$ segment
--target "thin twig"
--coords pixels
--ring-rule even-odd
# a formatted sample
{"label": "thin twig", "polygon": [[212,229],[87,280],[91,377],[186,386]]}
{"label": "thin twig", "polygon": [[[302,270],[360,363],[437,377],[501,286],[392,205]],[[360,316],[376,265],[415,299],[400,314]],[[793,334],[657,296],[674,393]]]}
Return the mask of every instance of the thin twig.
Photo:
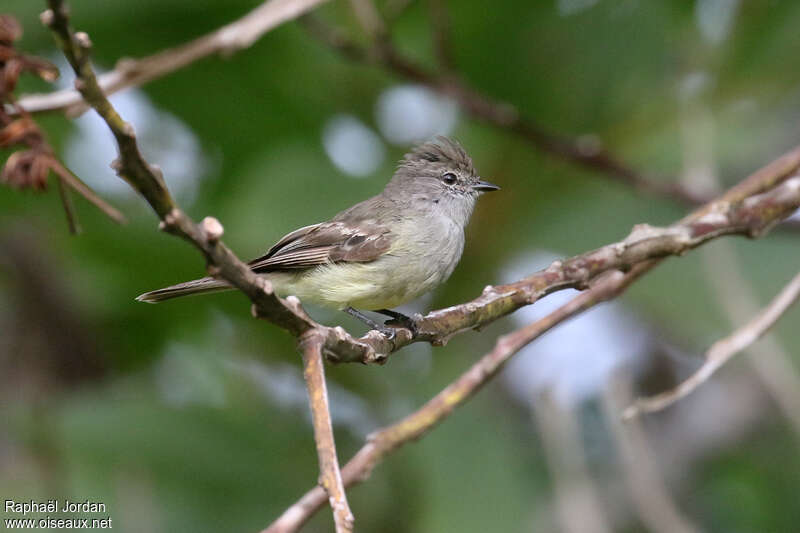
{"label": "thin twig", "polygon": [[304,376],[307,386],[314,430],[314,435],[318,456],[320,471],[320,484],[327,494],[332,509],[337,533],[348,533],[353,531],[354,518],[347,501],[337,456],[333,432],[324,371],[324,364],[321,348],[325,341],[324,337],[311,330],[300,338],[300,344],[304,366]]}
{"label": "thin twig", "polygon": [[96,193],[65,166],[53,155],[51,163],[51,169],[58,175],[59,183],[63,182],[79,194],[113,220],[120,224],[124,224],[128,222],[123,214],[100,197]]}
{"label": "thin twig", "polygon": [[[719,304],[720,312],[727,316],[732,328],[745,322],[759,311],[760,305],[751,282],[745,274],[731,242],[723,242],[703,250],[701,257],[703,261],[709,288]],[[776,336],[769,336],[751,346],[744,360],[764,386],[778,408],[800,437],[800,376],[795,368],[791,357]],[[684,171],[683,182],[703,183],[708,191],[721,188],[716,165],[713,147],[714,118],[710,106],[700,92],[683,99],[681,109],[681,138],[683,149]]]}
{"label": "thin twig", "polygon": [[[373,50],[366,49],[347,37],[343,32],[317,20],[307,26],[313,36],[351,60],[367,63],[377,61],[379,65],[398,76],[431,88],[457,101],[465,112],[474,118],[519,135],[536,148],[560,158],[601,173],[605,176],[628,185],[638,191],[668,197],[681,202],[696,205],[708,201],[708,196],[698,194],[677,183],[644,175],[625,164],[608,151],[596,137],[586,136],[573,139],[550,132],[530,119],[524,118],[515,105],[485,95],[474,89],[457,77],[445,72],[441,74],[430,71],[401,54],[384,32],[384,38],[373,42]],[[376,27],[358,16],[368,34]],[[367,0],[351,0],[363,3]]]}
{"label": "thin twig", "polygon": [[657,457],[641,424],[633,422],[625,424],[619,419],[619,409],[630,401],[632,384],[630,374],[620,373],[608,381],[603,396],[603,405],[605,417],[615,441],[623,473],[631,500],[647,530],[656,533],[695,533],[699,530],[681,511],[669,492],[659,468]]}
{"label": "thin twig", "polygon": [[81,227],[78,221],[73,202],[68,190],[66,188],[62,179],[58,178],[56,180],[60,198],[64,209],[70,233],[74,235],[81,233]]}
{"label": "thin twig", "polygon": [[644,413],[659,411],[669,406],[690,393],[712,376],[716,370],[729,361],[732,357],[752,344],[767,332],[786,312],[797,300],[800,295],[800,273],[795,276],[763,310],[746,324],[728,336],[714,343],[706,354],[704,363],[699,369],[675,388],[651,397],[639,398],[623,412],[623,418],[627,420]]}
{"label": "thin twig", "polygon": [[[248,47],[273,28],[308,11],[327,0],[267,0],[241,18],[199,38],[177,47],[165,50],[137,60],[131,59],[121,59],[114,69],[98,77],[99,86],[107,96],[130,87],[137,87],[182,68],[200,59],[217,53],[227,55]],[[85,110],[85,105],[79,92],[71,88],[46,94],[31,94],[20,99],[19,104],[30,113],[70,109],[72,114]]]}
{"label": "thin twig", "polygon": [[[772,398],[776,406],[792,427],[797,437],[800,437],[800,375],[791,354],[776,335],[769,335],[749,347],[743,359],[744,364],[748,365]],[[715,296],[719,304],[720,312],[725,315],[732,328],[745,322],[760,311],[760,304],[752,282],[743,270],[743,266],[733,243],[725,241],[705,250],[701,255],[707,274],[708,286]]]}
{"label": "thin twig", "polygon": [[118,210],[100,197],[86,184],[76,176],[55,156],[52,148],[47,141],[43,132],[27,111],[21,107],[19,103],[12,94],[7,94],[10,108],[14,110],[18,116],[17,120],[26,122],[33,131],[28,138],[36,140],[28,145],[37,150],[42,163],[57,175],[57,179],[60,197],[64,208],[71,233],[76,234],[81,232],[72,200],[64,186],[68,186],[95,206],[114,221],[120,224],[128,223],[125,216]]}
{"label": "thin twig", "polygon": [[555,399],[551,389],[546,389],[532,394],[530,400],[533,419],[540,441],[552,488],[555,511],[558,519],[558,531],[565,533],[612,533],[614,529],[602,504],[601,495],[606,487],[599,488],[587,463],[587,455],[579,420],[578,406],[570,405],[562,405]]}

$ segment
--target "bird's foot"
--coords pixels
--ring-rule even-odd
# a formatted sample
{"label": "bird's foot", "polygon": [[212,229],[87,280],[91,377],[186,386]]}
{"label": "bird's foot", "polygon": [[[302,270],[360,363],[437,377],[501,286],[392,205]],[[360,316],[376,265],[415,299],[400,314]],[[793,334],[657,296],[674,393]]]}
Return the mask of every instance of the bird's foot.
{"label": "bird's foot", "polygon": [[377,330],[385,336],[386,336],[388,340],[393,341],[396,336],[396,329],[391,327],[387,327],[386,325],[381,325],[377,324],[373,329]]}
{"label": "bird's foot", "polygon": [[387,309],[382,309],[375,312],[391,317],[391,319],[384,322],[385,325],[395,325],[411,330],[412,336],[416,337],[419,331],[417,315],[414,317],[410,317],[399,312]]}
{"label": "bird's foot", "polygon": [[381,325],[359,311],[351,307],[349,307],[344,309],[344,311],[367,325],[372,329],[377,331],[384,335],[390,341],[396,337],[396,330],[385,325]]}

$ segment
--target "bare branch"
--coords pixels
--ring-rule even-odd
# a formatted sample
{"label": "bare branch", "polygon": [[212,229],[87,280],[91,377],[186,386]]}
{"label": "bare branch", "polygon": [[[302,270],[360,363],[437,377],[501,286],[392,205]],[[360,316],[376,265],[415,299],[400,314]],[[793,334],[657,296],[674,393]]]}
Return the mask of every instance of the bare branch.
{"label": "bare branch", "polygon": [[70,233],[76,235],[81,232],[81,226],[77,219],[77,215],[75,212],[74,205],[68,191],[65,187],[64,183],[62,179],[56,179],[60,198],[65,212]]}
{"label": "bare branch", "polygon": [[612,533],[615,529],[610,522],[607,511],[602,504],[600,495],[605,487],[598,489],[598,484],[592,475],[587,459],[587,452],[581,430],[578,411],[580,406],[568,405],[561,405],[554,397],[551,390],[547,389],[531,394],[530,401],[534,424],[537,429],[552,488],[557,527],[558,531],[565,533]]}
{"label": "bare branch", "polygon": [[713,375],[715,371],[727,362],[735,355],[749,346],[766,333],[800,297],[800,272],[781,291],[760,313],[745,325],[728,336],[714,343],[706,354],[704,363],[695,373],[673,389],[651,397],[639,398],[623,412],[623,418],[629,420],[643,413],[648,413],[662,410],[689,394]]}
{"label": "bare branch", "polygon": [[69,172],[56,156],[41,128],[19,104],[14,94],[20,75],[24,72],[30,72],[51,83],[58,77],[58,69],[49,62],[37,57],[27,55],[16,49],[14,42],[22,36],[22,27],[11,15],[0,15],[0,25],[2,29],[0,37],[0,75],[4,80],[0,87],[0,147],[26,147],[11,154],[3,165],[0,174],[0,183],[19,188],[45,189],[51,171],[57,175],[57,187],[71,233],[75,234],[81,232],[77,216],[67,185],[97,207],[116,222],[124,224],[125,218],[121,213],[103,200],[85,184]]}
{"label": "bare branch", "polygon": [[51,162],[51,170],[57,174],[59,178],[59,182],[63,182],[91,203],[114,221],[120,224],[124,224],[128,222],[123,214],[100,197],[87,185],[60,162],[54,155]]}
{"label": "bare branch", "polygon": [[[490,322],[555,290],[569,286],[584,288],[588,284],[590,289],[539,321],[498,339],[495,348],[421,408],[400,421],[376,432],[342,470],[345,487],[365,480],[377,464],[402,445],[423,435],[470,398],[497,373],[505,362],[524,346],[559,323],[602,301],[616,297],[637,279],[660,263],[664,256],[686,246],[685,251],[707,239],[726,234],[725,219],[746,234],[756,236],[763,232],[756,225],[767,229],[775,223],[767,213],[781,212],[784,217],[800,204],[800,177],[789,178],[800,166],[800,146],[752,174],[714,202],[702,207],[669,228],[640,227],[625,240],[554,265],[514,284],[487,288],[481,297],[465,304],[430,313],[418,322],[422,332],[414,338],[408,330],[398,329],[398,346],[423,339],[442,344],[452,335]],[[304,495],[262,533],[284,533],[296,531],[325,503],[325,492],[317,487]],[[616,262],[627,255],[639,262],[630,264]],[[375,338],[363,338],[359,340],[375,346]],[[759,221],[750,231],[743,228],[754,221]],[[630,267],[623,276],[620,266]]]}
{"label": "bare branch", "polygon": [[314,329],[300,337],[300,345],[303,356],[304,368],[304,377],[307,385],[314,429],[314,433],[320,468],[320,484],[327,494],[333,513],[337,533],[348,533],[353,531],[353,517],[348,504],[337,457],[325,379],[323,358],[321,348],[325,341]]}
{"label": "bare branch", "polygon": [[[428,70],[401,54],[394,46],[386,33],[382,39],[373,41],[374,49],[368,50],[348,38],[344,33],[317,20],[307,25],[312,35],[349,59],[361,62],[377,62],[386,69],[398,76],[431,88],[457,101],[465,112],[474,118],[519,135],[536,148],[562,159],[601,173],[610,179],[621,182],[641,192],[667,197],[680,202],[695,205],[708,201],[708,197],[690,190],[678,183],[642,174],[622,162],[604,148],[600,140],[593,136],[584,136],[574,139],[550,132],[530,119],[524,118],[514,105],[482,94],[446,71],[440,74]],[[368,35],[374,30],[374,25],[361,21]],[[360,4],[369,0],[350,0]]]}
{"label": "bare branch", "polygon": [[[753,237],[760,236],[800,206],[800,175],[786,180],[786,175],[800,166],[800,146],[753,175],[726,194],[670,226],[659,228],[644,224],[636,225],[629,236],[623,240],[571,258],[554,262],[551,266],[515,283],[487,287],[481,296],[467,303],[431,312],[417,320],[417,334],[405,329],[399,329],[393,342],[382,336],[363,337],[359,341],[371,347],[371,351],[352,351],[351,355],[368,359],[352,359],[343,353],[338,360],[342,362],[383,362],[388,354],[410,343],[423,341],[438,345],[445,344],[453,335],[483,326],[524,306],[529,305],[550,293],[568,288],[584,288],[588,282],[601,273],[614,269],[626,271],[641,262],[673,255],[680,255],[713,239],[725,235],[737,234]],[[776,180],[778,175],[785,181]]]}
{"label": "bare branch", "polygon": [[[624,240],[567,260],[513,284],[487,288],[482,296],[472,302],[431,313],[419,321],[419,334],[400,327],[393,341],[374,331],[356,340],[342,329],[324,327],[309,318],[296,298],[278,299],[267,280],[254,273],[221,242],[223,227],[211,217],[197,225],[175,205],[157,168],[147,163],[140,153],[133,128],[118,115],[103,92],[88,60],[89,37],[82,33],[71,33],[62,0],[48,0],[51,7],[42,17],[53,30],[77,77],[76,86],[85,100],[102,116],[118,142],[119,156],[114,168],[147,200],[162,221],[161,228],[193,243],[206,256],[211,274],[226,280],[252,300],[254,316],[266,318],[297,336],[314,342],[304,352],[324,485],[330,493],[338,525],[345,527],[351,518],[342,487],[365,479],[376,464],[399,446],[426,433],[479,390],[514,353],[552,327],[599,302],[615,297],[667,255],[681,254],[718,236],[735,234],[759,237],[800,205],[800,177],[791,177],[800,168],[800,147],[752,175],[723,196],[665,229],[640,225]],[[320,403],[319,392],[324,390],[321,355],[334,361],[383,362],[389,354],[411,342],[423,341],[442,345],[453,335],[490,322],[549,293],[568,287],[589,289],[544,318],[497,340],[495,348],[415,413],[375,434],[341,472],[341,483],[336,479],[335,452],[325,402]],[[293,531],[327,500],[325,491],[318,486],[290,509],[268,531]],[[399,68],[414,69],[396,56],[383,50],[383,58]]]}
{"label": "bare branch", "polygon": [[[121,59],[114,69],[98,77],[98,85],[107,96],[130,87],[137,87],[182,68],[202,58],[216,54],[228,55],[250,46],[262,36],[279,25],[297,17],[328,0],[268,0],[239,19],[203,36],[178,47],[165,50],[150,56],[136,60],[132,59]],[[72,115],[87,110],[80,93],[75,90],[67,89],[45,94],[31,94],[20,99],[19,104],[30,113],[68,109]]]}
{"label": "bare branch", "polygon": [[[506,362],[522,348],[560,323],[601,302],[613,298],[626,289],[629,285],[653,266],[654,262],[640,264],[626,274],[618,271],[612,271],[599,278],[590,288],[545,317],[498,339],[493,350],[486,354],[468,370],[419,409],[393,425],[381,429],[369,436],[367,442],[345,466],[342,470],[343,480],[346,487],[365,481],[378,463],[401,446],[424,435],[468,400],[487,382],[496,375]],[[327,502],[325,491],[317,487],[308,492],[261,533],[287,533],[296,531]]]}
{"label": "bare branch", "polygon": [[[750,367],[774,401],[776,406],[790,424],[800,438],[800,374],[794,364],[792,356],[776,335],[768,335],[749,347],[743,362]],[[701,256],[708,274],[709,287],[715,295],[722,313],[726,316],[732,328],[747,321],[759,312],[761,306],[752,282],[743,271],[743,266],[733,244],[728,241],[706,249]]]}
{"label": "bare branch", "polygon": [[[162,220],[163,228],[193,242],[207,256],[213,275],[221,277],[246,293],[254,303],[254,315],[271,320],[297,336],[315,327],[326,334],[325,354],[331,361],[373,363],[383,363],[389,354],[412,342],[446,343],[451,336],[486,324],[554,291],[569,287],[582,288],[594,277],[611,269],[627,270],[639,262],[672,254],[680,254],[718,236],[728,234],[760,235],[800,205],[797,180],[786,179],[800,168],[800,146],[753,175],[726,194],[666,229],[638,225],[627,239],[553,265],[549,268],[516,283],[487,288],[481,296],[472,302],[430,313],[419,322],[417,335],[401,327],[392,341],[374,330],[357,341],[340,328],[326,328],[312,321],[301,307],[283,300],[273,294],[268,281],[255,274],[218,240],[208,241],[201,229],[176,207],[157,168],[150,166],[141,156],[132,127],[121,119],[102,92],[88,60],[88,37],[84,34],[70,35],[64,15],[53,15],[55,8],[46,19],[60,37],[60,43],[78,76],[77,86],[86,99],[106,121],[117,139],[121,152],[115,166],[120,174],[145,197]],[[50,0],[52,5],[61,6],[60,1]]]}
{"label": "bare branch", "polygon": [[[244,292],[254,304],[254,312],[257,316],[267,318],[297,336],[317,326],[298,305],[293,305],[275,296],[268,281],[254,273],[225,246],[216,234],[213,239],[176,206],[163,180],[160,170],[146,162],[140,152],[133,127],[121,118],[102,91],[89,60],[90,39],[84,32],[74,33],[69,27],[63,0],[47,0],[51,8],[43,13],[42,19],[53,31],[59,45],[73,68],[77,77],[75,84],[83,97],[104,120],[116,139],[119,150],[119,157],[112,165],[123,178],[146,199],[162,221],[160,227],[191,242],[207,257],[210,274],[221,277]],[[326,328],[327,337],[334,341],[342,337],[341,332]]]}
{"label": "bare branch", "polygon": [[328,492],[334,512],[337,533],[351,533],[353,518],[347,504],[336,457],[322,365],[322,345],[349,337],[340,329],[327,328],[314,323],[303,310],[296,298],[282,299],[274,295],[269,281],[252,272],[249,267],[238,259],[220,240],[224,231],[222,225],[212,217],[206,217],[201,224],[196,224],[175,205],[158,169],[145,161],[140,152],[132,126],[121,118],[103,93],[89,61],[88,52],[91,45],[89,38],[85,33],[73,33],[69,26],[65,7],[62,0],[47,0],[51,8],[43,14],[43,20],[53,31],[59,44],[77,76],[76,87],[84,98],[98,113],[115,136],[119,150],[119,157],[113,164],[118,173],[145,198],[161,219],[161,228],[191,242],[207,257],[210,274],[220,276],[246,294],[252,300],[254,315],[266,318],[290,331],[304,343],[303,352],[321,471],[322,484]]}
{"label": "bare branch", "polygon": [[656,533],[696,533],[698,529],[681,511],[669,492],[659,468],[657,457],[641,424],[632,422],[625,425],[619,418],[619,410],[630,401],[632,384],[630,374],[621,373],[608,381],[603,396],[603,408],[621,460],[621,468],[627,485],[631,500],[647,530]]}

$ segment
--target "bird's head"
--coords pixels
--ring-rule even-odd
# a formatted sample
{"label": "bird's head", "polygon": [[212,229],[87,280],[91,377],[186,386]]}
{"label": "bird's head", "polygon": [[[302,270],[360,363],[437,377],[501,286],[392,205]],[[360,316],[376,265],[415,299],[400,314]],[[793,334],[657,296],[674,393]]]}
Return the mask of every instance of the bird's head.
{"label": "bird's head", "polygon": [[402,158],[392,179],[386,187],[386,193],[395,198],[401,197],[409,200],[412,204],[435,210],[440,209],[460,224],[466,225],[478,196],[485,192],[499,190],[498,186],[481,179],[474,167],[471,158],[457,142],[442,136],[431,141],[420,144]]}

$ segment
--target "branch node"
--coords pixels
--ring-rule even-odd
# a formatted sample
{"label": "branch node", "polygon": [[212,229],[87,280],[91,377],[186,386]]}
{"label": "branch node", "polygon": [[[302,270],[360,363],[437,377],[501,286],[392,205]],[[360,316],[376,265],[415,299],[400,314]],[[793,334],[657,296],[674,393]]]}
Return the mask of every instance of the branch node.
{"label": "branch node", "polygon": [[216,244],[222,236],[224,232],[224,229],[221,223],[215,217],[207,216],[201,221],[201,227],[206,239],[209,244]]}
{"label": "branch node", "polygon": [[702,216],[697,220],[697,224],[703,224],[716,226],[726,224],[728,220],[727,214],[728,208],[720,206],[722,207],[716,208],[716,207],[707,213]]}
{"label": "branch node", "polygon": [[85,50],[91,49],[92,44],[91,40],[86,32],[79,31],[81,32],[75,32],[74,37],[75,41],[78,46]]}
{"label": "branch node", "polygon": [[545,270],[552,272],[556,272],[560,271],[563,267],[563,262],[560,260],[556,260],[551,263],[551,265]]}
{"label": "branch node", "polygon": [[47,9],[40,14],[39,18],[42,24],[48,27],[52,27],[54,20],[54,14],[51,9]]}
{"label": "branch node", "polygon": [[659,234],[659,229],[647,223],[641,223],[633,226],[632,231],[622,244],[643,240]]}
{"label": "branch node", "polygon": [[[167,232],[171,231],[176,227],[177,223],[180,213],[177,208],[173,208],[170,212],[165,215],[163,219],[159,224],[159,230]],[[118,161],[117,159],[112,165]]]}
{"label": "branch node", "polygon": [[149,164],[149,169],[156,179],[163,183],[163,172],[160,166],[156,164]]}
{"label": "branch node", "polygon": [[86,88],[86,81],[81,78],[76,78],[74,81],[74,86],[76,90],[82,93]]}
{"label": "branch node", "polygon": [[[126,137],[133,138],[135,137],[135,131],[133,126],[128,122],[123,122],[123,123],[120,129],[122,134],[126,136]],[[151,167],[154,165],[150,165]]]}
{"label": "branch node", "polygon": [[122,57],[116,62],[115,66],[115,70],[129,74],[137,71],[138,61],[132,58],[128,57]]}

